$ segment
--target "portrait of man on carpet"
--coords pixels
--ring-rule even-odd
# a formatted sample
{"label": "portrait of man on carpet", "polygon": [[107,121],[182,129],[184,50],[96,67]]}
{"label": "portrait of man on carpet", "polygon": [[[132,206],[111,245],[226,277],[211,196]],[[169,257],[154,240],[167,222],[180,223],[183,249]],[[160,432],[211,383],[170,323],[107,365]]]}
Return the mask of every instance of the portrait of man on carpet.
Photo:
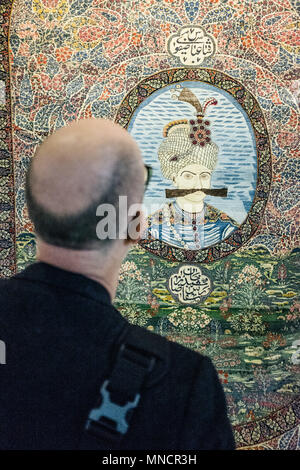
{"label": "portrait of man on carpet", "polygon": [[[245,218],[251,203],[251,198],[254,193],[256,161],[255,149],[249,128],[249,123],[243,122],[237,109],[230,109],[230,115],[220,113],[220,108],[225,102],[224,98],[220,100],[221,93],[209,94],[214,88],[207,89],[204,96],[197,89],[181,84],[169,89],[169,102],[177,100],[179,107],[182,103],[190,113],[189,118],[171,120],[168,113],[168,122],[162,126],[163,139],[159,141],[156,151],[158,166],[153,194],[165,188],[164,198],[157,209],[152,210],[153,203],[148,213],[148,226],[144,234],[145,238],[156,239],[185,250],[198,250],[212,246],[226,239],[238,228]],[[248,135],[248,143],[239,146],[239,134],[241,127]],[[153,100],[154,114],[158,111],[157,103]],[[148,163],[155,166],[154,157]],[[212,108],[217,108],[217,113],[211,113]],[[239,160],[235,157],[238,150],[240,154]],[[136,126],[132,130],[139,129],[135,118]],[[161,175],[158,183],[158,171]],[[221,135],[216,131],[221,128]],[[145,148],[145,159],[148,152]]]}
{"label": "portrait of man on carpet", "polygon": [[[188,89],[182,89],[177,99],[191,103],[195,108],[197,113],[195,119],[173,121],[166,125],[163,133],[165,137],[158,150],[158,156],[163,176],[171,181],[178,190],[166,192],[176,197],[175,201],[165,203],[162,209],[149,216],[149,231],[152,237],[157,238],[172,245],[189,249],[200,249],[217,243],[230,235],[230,233],[238,227],[238,223],[225,213],[204,202],[206,195],[202,190],[210,190],[212,174],[217,164],[218,156],[218,146],[211,140],[210,122],[205,117],[205,111],[209,105],[216,105],[217,101],[213,98],[206,101],[203,107],[192,92]],[[221,191],[216,191],[217,195]]]}

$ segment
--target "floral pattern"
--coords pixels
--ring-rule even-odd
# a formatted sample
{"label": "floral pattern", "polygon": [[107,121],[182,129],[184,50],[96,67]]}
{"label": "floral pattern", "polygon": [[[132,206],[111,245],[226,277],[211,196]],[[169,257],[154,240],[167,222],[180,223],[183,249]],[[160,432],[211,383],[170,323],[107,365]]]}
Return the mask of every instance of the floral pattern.
{"label": "floral pattern", "polygon": [[188,307],[181,310],[175,309],[168,315],[168,319],[171,324],[176,327],[179,331],[188,332],[188,331],[193,332],[200,330],[206,327],[210,323],[211,319],[207,314],[202,311],[196,309],[191,307]]}
{"label": "floral pattern", "polygon": [[[202,305],[183,307],[175,302],[166,288],[166,280],[177,261],[159,258],[138,246],[131,251],[121,269],[116,305],[129,320],[211,357],[217,368],[225,391],[238,447],[245,449],[299,449],[299,362],[298,358],[300,319],[297,272],[299,268],[299,204],[296,199],[299,192],[299,105],[298,60],[299,52],[297,2],[293,0],[204,0],[200,3],[192,0],[134,0],[123,2],[116,0],[23,0],[2,0],[0,7],[0,44],[3,52],[0,64],[0,275],[6,278],[35,260],[35,242],[24,199],[24,174],[36,147],[49,133],[73,120],[87,117],[128,118],[126,109],[120,109],[121,102],[141,81],[163,71],[178,68],[178,60],[168,54],[165,47],[167,39],[184,25],[193,23],[202,26],[218,43],[217,53],[202,64],[203,68],[238,81],[255,99],[268,129],[272,153],[272,172],[268,189],[260,185],[257,190],[261,197],[266,190],[267,201],[256,230],[242,247],[221,259],[214,256],[205,264],[214,285],[214,290]],[[195,70],[188,70],[188,80],[196,80]],[[265,167],[262,155],[260,171],[265,172]],[[252,104],[250,100],[246,105],[249,113]]]}
{"label": "floral pattern", "polygon": [[[143,3],[132,0],[130,9],[126,2],[85,0],[84,2],[60,0],[56,2],[40,0],[20,0],[12,10],[10,38],[10,60],[12,67],[13,114],[18,117],[13,129],[14,133],[15,160],[31,156],[36,146],[46,134],[72,120],[87,117],[115,117],[119,106],[125,95],[144,78],[160,70],[178,66],[176,59],[168,55],[165,46],[168,36],[177,31],[179,27],[192,21],[202,26],[217,39],[218,53],[204,64],[239,80],[258,101],[272,137],[272,184],[268,202],[260,228],[250,242],[252,246],[262,245],[279,254],[287,251],[296,244],[299,237],[299,220],[294,216],[298,207],[292,194],[287,197],[291,189],[296,193],[296,157],[299,140],[297,107],[299,102],[299,89],[297,85],[297,67],[296,58],[299,48],[297,34],[297,16],[293,4],[272,0],[242,1],[236,0],[202,1],[200,10],[196,1],[162,1],[157,9],[155,0],[148,0]],[[22,217],[16,219],[16,228],[18,235],[29,221]],[[286,197],[278,198],[283,184],[287,188]],[[22,204],[17,193],[16,205]],[[19,174],[20,166],[16,165],[15,171]],[[64,95],[61,90],[67,88],[68,92]],[[20,180],[23,185],[25,180],[20,174]],[[191,70],[188,79],[194,79]]]}
{"label": "floral pattern", "polygon": [[[168,291],[167,281],[177,263],[156,256],[140,247],[132,248],[123,265],[126,275],[122,273],[116,299],[116,305],[128,319],[189,348],[211,357],[217,369],[226,394],[230,416],[234,428],[238,448],[276,448],[280,445],[292,446],[289,440],[281,440],[285,434],[293,430],[299,421],[300,336],[300,308],[295,267],[299,262],[299,250],[279,258],[271,254],[264,248],[251,248],[231,254],[228,258],[206,265],[207,274],[214,282],[213,289],[208,298],[196,305],[184,306],[177,303]],[[138,299],[131,295],[132,278],[144,273],[138,285],[143,292]]]}

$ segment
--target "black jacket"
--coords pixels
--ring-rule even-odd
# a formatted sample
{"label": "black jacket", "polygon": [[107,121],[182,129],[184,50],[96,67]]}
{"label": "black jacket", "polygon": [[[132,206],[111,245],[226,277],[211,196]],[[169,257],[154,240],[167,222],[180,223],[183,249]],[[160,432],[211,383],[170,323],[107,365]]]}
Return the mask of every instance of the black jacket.
{"label": "black jacket", "polygon": [[[0,364],[0,449],[74,449],[78,447],[89,411],[94,408],[99,396],[99,387],[108,376],[112,365],[111,357],[120,334],[128,323],[112,305],[109,294],[104,287],[84,276],[70,272],[39,262],[30,266],[21,273],[9,279],[0,281],[0,340],[6,344],[6,364]],[[142,390],[140,401],[132,416],[130,429],[118,449],[167,450],[234,449],[234,438],[227,414],[224,392],[210,359],[177,344],[163,339],[169,347],[169,363],[167,373],[155,384]],[[146,331],[150,339],[158,336]]]}

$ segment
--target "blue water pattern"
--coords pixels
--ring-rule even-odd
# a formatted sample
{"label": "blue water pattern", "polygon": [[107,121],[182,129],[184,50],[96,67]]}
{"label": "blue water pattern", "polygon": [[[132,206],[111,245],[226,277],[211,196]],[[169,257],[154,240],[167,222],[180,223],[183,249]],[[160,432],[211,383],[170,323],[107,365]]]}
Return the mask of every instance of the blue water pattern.
{"label": "blue water pattern", "polygon": [[[251,206],[255,192],[257,173],[257,157],[254,133],[249,119],[246,113],[237,101],[228,93],[211,85],[200,82],[182,82],[180,86],[190,88],[202,104],[206,99],[213,97],[217,99],[218,104],[207,108],[206,116],[211,123],[212,140],[219,146],[218,164],[212,176],[212,188],[228,187],[228,198],[223,198],[207,196],[205,201],[226,213],[240,224],[244,221]],[[167,180],[162,176],[157,155],[158,148],[163,139],[162,131],[165,125],[171,121],[179,119],[189,119],[195,116],[194,108],[187,103],[172,99],[171,92],[175,89],[175,85],[171,85],[155,92],[144,101],[134,113],[128,128],[129,131],[139,144],[145,162],[153,167],[153,176],[145,195],[144,203],[148,214],[163,205],[166,201],[165,196],[165,189],[173,187],[171,182]]]}

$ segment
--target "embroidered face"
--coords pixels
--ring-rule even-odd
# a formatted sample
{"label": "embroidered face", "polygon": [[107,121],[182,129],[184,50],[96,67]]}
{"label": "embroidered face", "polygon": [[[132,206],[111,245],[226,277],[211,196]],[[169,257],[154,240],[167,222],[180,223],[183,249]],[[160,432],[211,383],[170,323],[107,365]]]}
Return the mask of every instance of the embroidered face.
{"label": "embroidered face", "polygon": [[[211,186],[211,180],[212,170],[202,165],[196,164],[190,164],[183,167],[173,179],[173,185],[180,189],[204,188],[209,189]],[[183,199],[188,202],[202,202],[206,195],[201,191],[197,191],[197,192],[184,196]]]}

